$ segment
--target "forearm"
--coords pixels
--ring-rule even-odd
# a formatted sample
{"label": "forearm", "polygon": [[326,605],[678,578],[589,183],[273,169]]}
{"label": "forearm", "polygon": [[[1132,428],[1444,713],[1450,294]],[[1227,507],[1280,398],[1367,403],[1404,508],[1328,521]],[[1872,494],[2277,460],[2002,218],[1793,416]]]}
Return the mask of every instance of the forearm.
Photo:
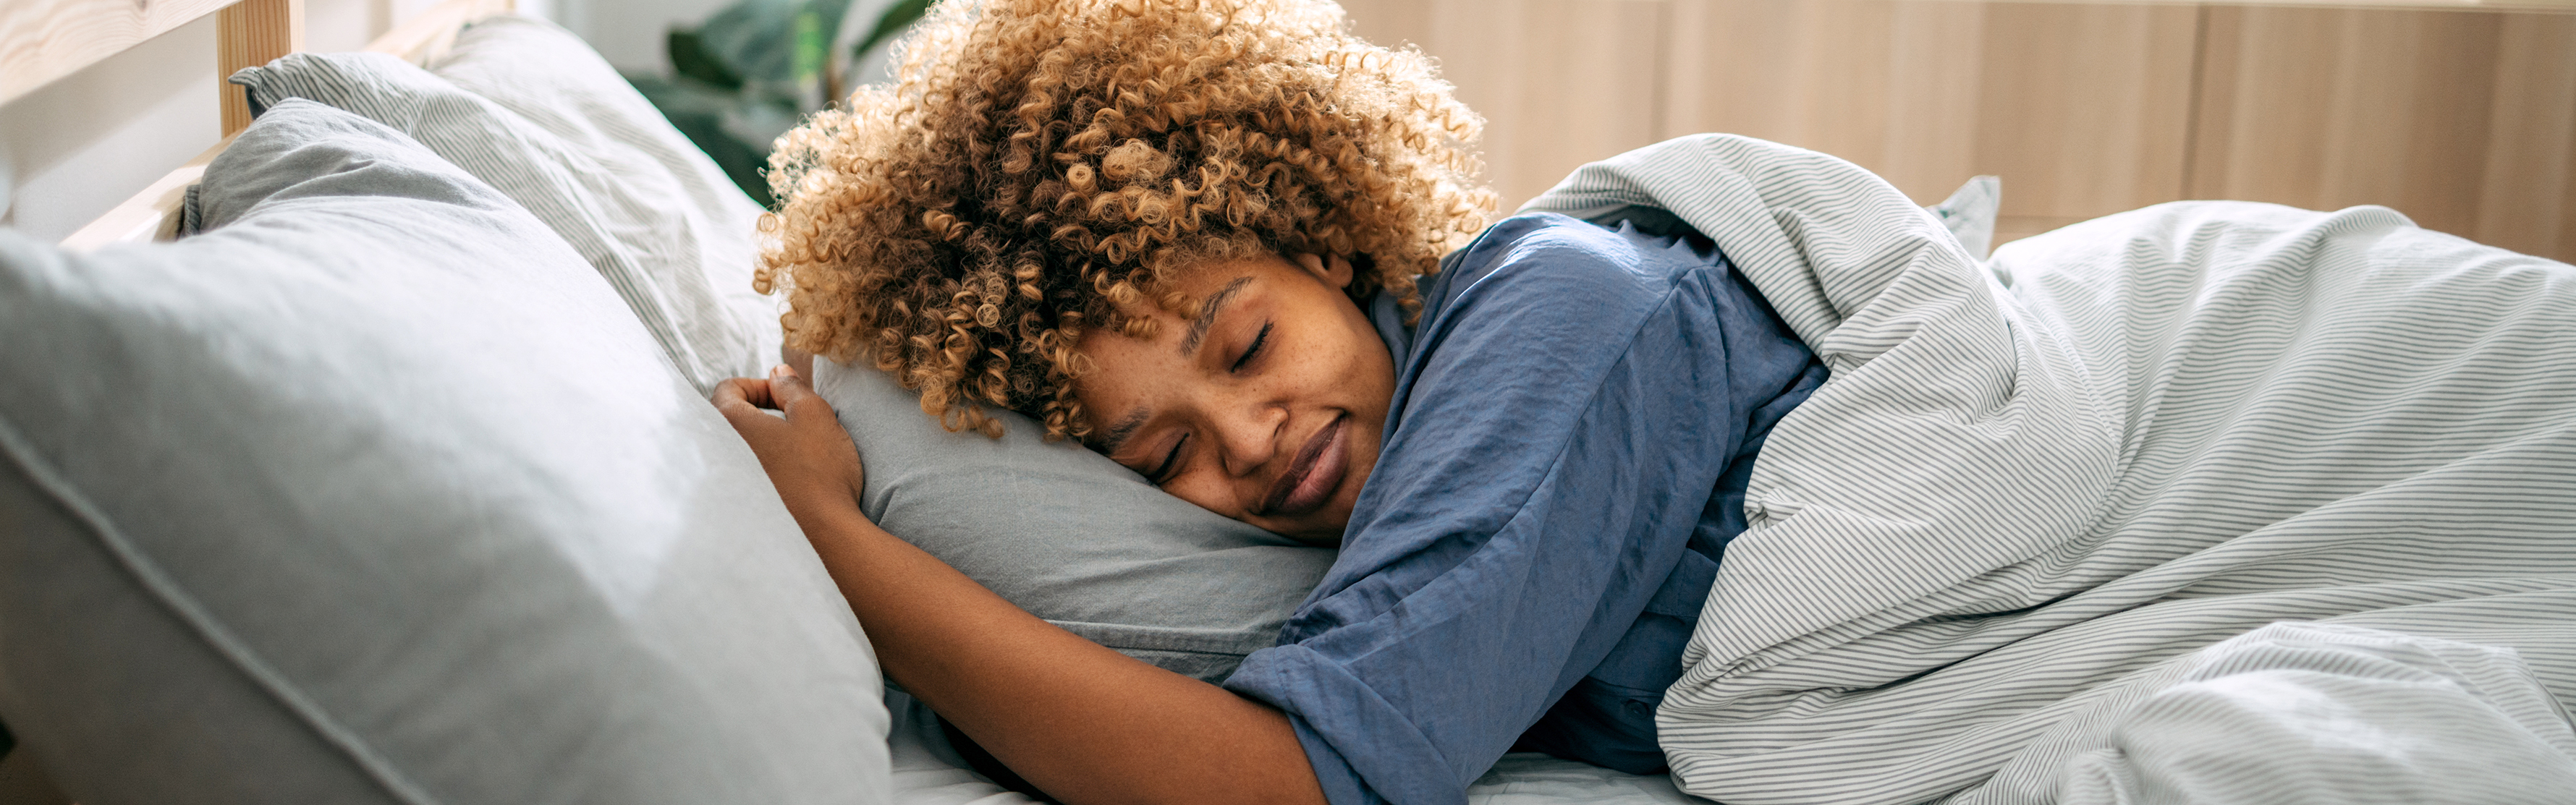
{"label": "forearm", "polygon": [[1134,660],[1041,621],[930,556],[853,513],[804,523],[809,537],[870,636],[888,676],[953,722],[1029,781],[1067,803],[1324,802],[1319,785],[1285,714],[1217,687]]}

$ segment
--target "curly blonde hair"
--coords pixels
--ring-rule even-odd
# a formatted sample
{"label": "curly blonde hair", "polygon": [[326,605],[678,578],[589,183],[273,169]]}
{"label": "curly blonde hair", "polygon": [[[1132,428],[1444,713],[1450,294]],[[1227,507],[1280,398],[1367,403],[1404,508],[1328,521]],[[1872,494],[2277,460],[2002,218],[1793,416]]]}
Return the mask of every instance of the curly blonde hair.
{"label": "curly blonde hair", "polygon": [[938,4],[902,47],[895,82],[862,90],[778,140],[769,180],[782,206],[761,222],[771,237],[755,282],[764,294],[783,284],[791,302],[783,321],[790,346],[847,363],[866,357],[920,394],[920,406],[950,429],[1001,434],[984,405],[1019,411],[1042,422],[1050,439],[1091,435],[1072,387],[1088,366],[1073,349],[1090,327],[1150,338],[1153,320],[1119,312],[1139,303],[1194,316],[1196,300],[1164,290],[1177,273],[1204,262],[1292,252],[1348,256],[1356,268],[1350,294],[1391,293],[1411,317],[1420,310],[1416,280],[1485,226],[1495,196],[1475,180],[1481,120],[1455,100],[1422,53],[1373,46],[1347,33],[1338,6],[1319,0],[950,0]]}

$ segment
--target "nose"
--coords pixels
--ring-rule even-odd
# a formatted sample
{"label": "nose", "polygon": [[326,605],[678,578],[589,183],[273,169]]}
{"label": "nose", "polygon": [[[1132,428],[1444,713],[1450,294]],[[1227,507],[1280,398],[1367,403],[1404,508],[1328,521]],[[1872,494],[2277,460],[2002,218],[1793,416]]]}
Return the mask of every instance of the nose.
{"label": "nose", "polygon": [[1276,456],[1281,432],[1288,418],[1285,407],[1253,395],[1246,395],[1221,407],[1215,423],[1215,436],[1226,473],[1239,477],[1253,473]]}

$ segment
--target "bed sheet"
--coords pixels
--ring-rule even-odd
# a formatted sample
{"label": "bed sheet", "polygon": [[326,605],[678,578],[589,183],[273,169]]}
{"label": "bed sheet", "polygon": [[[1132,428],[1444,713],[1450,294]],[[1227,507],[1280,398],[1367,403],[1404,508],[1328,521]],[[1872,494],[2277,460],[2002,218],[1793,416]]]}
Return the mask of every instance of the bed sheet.
{"label": "bed sheet", "polygon": [[[1680,793],[1667,775],[1639,776],[1532,753],[1508,754],[1469,788],[1470,805],[1705,805],[1706,801]],[[1035,800],[1004,789],[968,769],[947,742],[928,708],[904,693],[889,690],[885,701],[894,721],[889,739],[896,801],[900,805],[1031,805]]]}

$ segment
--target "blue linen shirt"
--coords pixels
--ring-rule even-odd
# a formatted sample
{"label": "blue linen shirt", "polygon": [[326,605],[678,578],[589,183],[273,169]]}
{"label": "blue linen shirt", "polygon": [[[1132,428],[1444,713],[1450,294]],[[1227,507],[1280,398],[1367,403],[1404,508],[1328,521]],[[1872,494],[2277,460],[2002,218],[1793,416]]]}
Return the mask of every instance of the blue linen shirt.
{"label": "blue linen shirt", "polygon": [[1418,326],[1405,328],[1392,301],[1380,297],[1371,312],[1400,367],[1379,459],[1357,501],[1337,563],[1285,626],[1278,645],[1250,655],[1225,686],[1287,712],[1330,801],[1337,803],[1463,804],[1466,786],[1516,746],[1644,774],[1663,769],[1652,719],[1711,586],[1724,543],[1743,530],[1743,490],[1767,430],[1822,382],[1826,372],[1705,239],[1654,237],[1548,213],[1505,219],[1448,259],[1426,292]]}

